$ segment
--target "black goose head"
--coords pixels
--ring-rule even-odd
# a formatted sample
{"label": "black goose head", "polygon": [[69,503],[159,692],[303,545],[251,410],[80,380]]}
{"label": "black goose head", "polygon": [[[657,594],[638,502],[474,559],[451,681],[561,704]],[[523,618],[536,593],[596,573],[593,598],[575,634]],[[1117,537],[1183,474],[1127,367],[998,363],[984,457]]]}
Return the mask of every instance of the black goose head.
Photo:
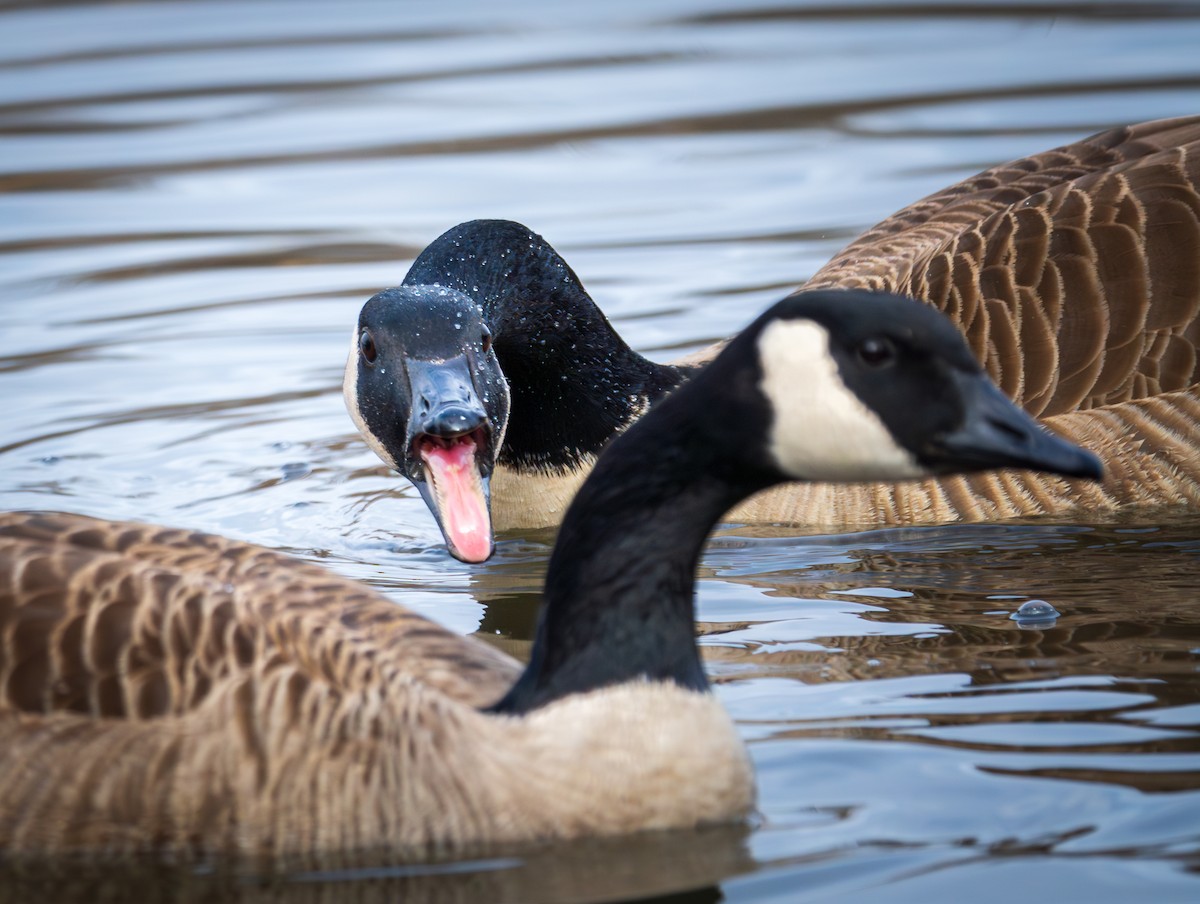
{"label": "black goose head", "polygon": [[372,449],[388,464],[416,485],[437,520],[451,553],[465,562],[480,562],[491,556],[493,545],[490,512],[489,483],[508,417],[509,392],[491,345],[491,334],[475,301],[451,289],[431,286],[401,286],[374,295],[361,310],[345,372],[344,397],[352,419]]}
{"label": "black goose head", "polygon": [[829,290],[798,294],[779,303],[737,339],[738,343],[754,343],[757,374],[754,389],[758,402],[747,406],[764,417],[762,450],[782,479],[835,480],[893,480],[1001,468],[1034,469],[1072,477],[1101,478],[1102,468],[1096,456],[1052,435],[1002,394],[977,363],[956,327],[938,311],[911,298],[861,291]]}
{"label": "black goose head", "polygon": [[406,275],[403,285],[435,285],[453,288],[480,303],[485,321],[495,334],[495,350],[510,388],[511,412],[499,463],[525,473],[564,473],[589,460],[654,401],[684,380],[685,369],[653,363],[630,349],[587,292],[578,276],[549,242],[519,222],[492,219],[468,221],[450,228],[421,252]]}
{"label": "black goose head", "polygon": [[[447,495],[426,478],[430,463],[421,458],[421,437],[452,438],[484,434],[490,437],[489,455],[474,458],[483,488],[497,463],[520,473],[565,473],[586,463],[645,408],[684,379],[684,369],[653,363],[633,352],[619,337],[565,261],[545,240],[521,224],[503,220],[475,220],[451,228],[420,253],[399,288],[387,290],[366,302],[356,342],[366,330],[372,337],[377,361],[367,361],[361,349],[353,350],[358,367],[346,371],[346,402],[365,439],[382,459],[416,484],[436,517],[452,553],[465,561],[480,561],[492,552],[490,523],[486,543],[472,535],[471,543],[449,502],[466,498],[465,491]],[[460,398],[473,380],[487,421],[478,428],[471,427]],[[435,412],[449,411],[440,430],[422,425],[422,403]],[[491,349],[479,345],[483,334],[495,336]]]}

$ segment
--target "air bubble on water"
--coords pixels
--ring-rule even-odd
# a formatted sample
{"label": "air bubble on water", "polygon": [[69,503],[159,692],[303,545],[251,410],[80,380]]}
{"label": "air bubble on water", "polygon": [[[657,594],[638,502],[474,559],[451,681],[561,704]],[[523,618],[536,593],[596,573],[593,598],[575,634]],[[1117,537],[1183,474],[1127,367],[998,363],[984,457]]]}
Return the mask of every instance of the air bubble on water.
{"label": "air bubble on water", "polygon": [[281,466],[282,475],[284,480],[291,480],[304,477],[310,474],[312,470],[310,465],[306,462],[289,462]]}
{"label": "air bubble on water", "polygon": [[1010,619],[1016,622],[1019,627],[1042,627],[1052,625],[1058,618],[1060,614],[1053,606],[1044,600],[1036,599],[1031,599],[1021,605],[1015,612],[1010,615]]}

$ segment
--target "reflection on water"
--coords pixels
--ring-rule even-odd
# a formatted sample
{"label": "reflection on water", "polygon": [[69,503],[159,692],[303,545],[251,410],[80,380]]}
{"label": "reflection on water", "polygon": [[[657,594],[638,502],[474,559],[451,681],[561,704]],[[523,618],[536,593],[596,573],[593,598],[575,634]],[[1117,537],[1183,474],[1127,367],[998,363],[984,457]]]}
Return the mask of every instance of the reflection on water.
{"label": "reflection on water", "polygon": [[21,866],[10,870],[8,885],[0,884],[0,902],[80,900],[95,904],[131,900],[172,900],[186,902],[241,902],[245,904],[315,904],[319,902],[366,904],[415,900],[432,904],[540,904],[569,904],[605,900],[643,899],[666,893],[676,904],[714,904],[721,899],[716,882],[755,869],[745,844],[747,827],[721,827],[685,834],[662,833],[639,838],[586,840],[518,852],[500,851],[455,862],[408,865],[372,863],[305,865],[286,875],[264,877],[211,869],[182,869],[153,864],[115,868],[83,865]]}
{"label": "reflection on water", "polygon": [[[0,503],[180,524],[225,533],[321,560],[462,631],[478,631],[522,656],[532,632],[550,532],[506,536],[490,564],[475,570],[447,558],[425,506],[359,443],[342,409],[337,383],[358,305],[378,288],[397,283],[417,251],[454,222],[491,215],[523,220],[558,246],[634,346],[663,360],[729,334],[808,275],[860,229],[917,197],[981,168],[1115,124],[1194,112],[1200,99],[1200,12],[1193,3],[740,3],[733,0],[611,0],[605,4],[349,2],[345,4],[187,1],[164,4],[6,4],[0,17]],[[704,556],[699,609],[706,662],[759,767],[761,824],[743,829],[502,852],[458,864],[333,869],[265,879],[203,871],[48,869],[0,879],[0,900],[589,900],[691,891],[689,901],[902,900],[1196,900],[1200,862],[1200,520],[1146,516],[1130,522],[958,526],[819,536],[732,526]],[[1026,630],[1007,618],[1024,600],[1046,599],[1062,614],[1050,625]]]}

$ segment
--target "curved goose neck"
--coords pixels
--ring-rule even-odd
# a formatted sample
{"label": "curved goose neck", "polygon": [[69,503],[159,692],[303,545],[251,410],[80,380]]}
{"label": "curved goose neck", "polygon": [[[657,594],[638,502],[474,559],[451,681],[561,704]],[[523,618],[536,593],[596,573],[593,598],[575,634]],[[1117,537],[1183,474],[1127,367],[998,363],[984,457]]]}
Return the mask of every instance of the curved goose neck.
{"label": "curved goose neck", "polygon": [[[734,466],[730,450],[730,422],[738,415],[717,403],[699,417],[683,389],[613,443],[575,499],[562,524],[547,572],[544,605],[531,660],[517,684],[494,709],[501,712],[521,713],[568,695],[638,679],[670,681],[700,691],[708,686],[694,639],[694,574],[704,542],[716,521],[739,500],[778,481],[776,471],[748,466],[743,456]],[[701,403],[712,397],[697,395]]]}
{"label": "curved goose neck", "polygon": [[457,290],[478,301],[494,337],[494,348],[510,390],[510,418],[499,461],[516,469],[554,472],[574,467],[584,456],[593,455],[651,404],[684,381],[689,369],[658,364],[638,355],[624,342],[588,294],[574,272],[549,244],[525,227],[508,221],[473,221],[454,228],[430,245],[413,264],[404,283],[436,284]]}

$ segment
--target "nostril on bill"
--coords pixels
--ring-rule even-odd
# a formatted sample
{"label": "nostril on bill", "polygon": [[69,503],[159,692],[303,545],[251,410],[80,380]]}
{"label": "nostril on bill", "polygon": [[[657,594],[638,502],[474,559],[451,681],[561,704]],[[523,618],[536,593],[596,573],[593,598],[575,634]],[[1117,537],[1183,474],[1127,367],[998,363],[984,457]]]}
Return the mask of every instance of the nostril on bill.
{"label": "nostril on bill", "polygon": [[999,432],[1009,437],[1013,440],[1020,443],[1028,442],[1029,436],[1027,432],[1007,422],[998,419],[990,418],[989,420],[992,426]]}

